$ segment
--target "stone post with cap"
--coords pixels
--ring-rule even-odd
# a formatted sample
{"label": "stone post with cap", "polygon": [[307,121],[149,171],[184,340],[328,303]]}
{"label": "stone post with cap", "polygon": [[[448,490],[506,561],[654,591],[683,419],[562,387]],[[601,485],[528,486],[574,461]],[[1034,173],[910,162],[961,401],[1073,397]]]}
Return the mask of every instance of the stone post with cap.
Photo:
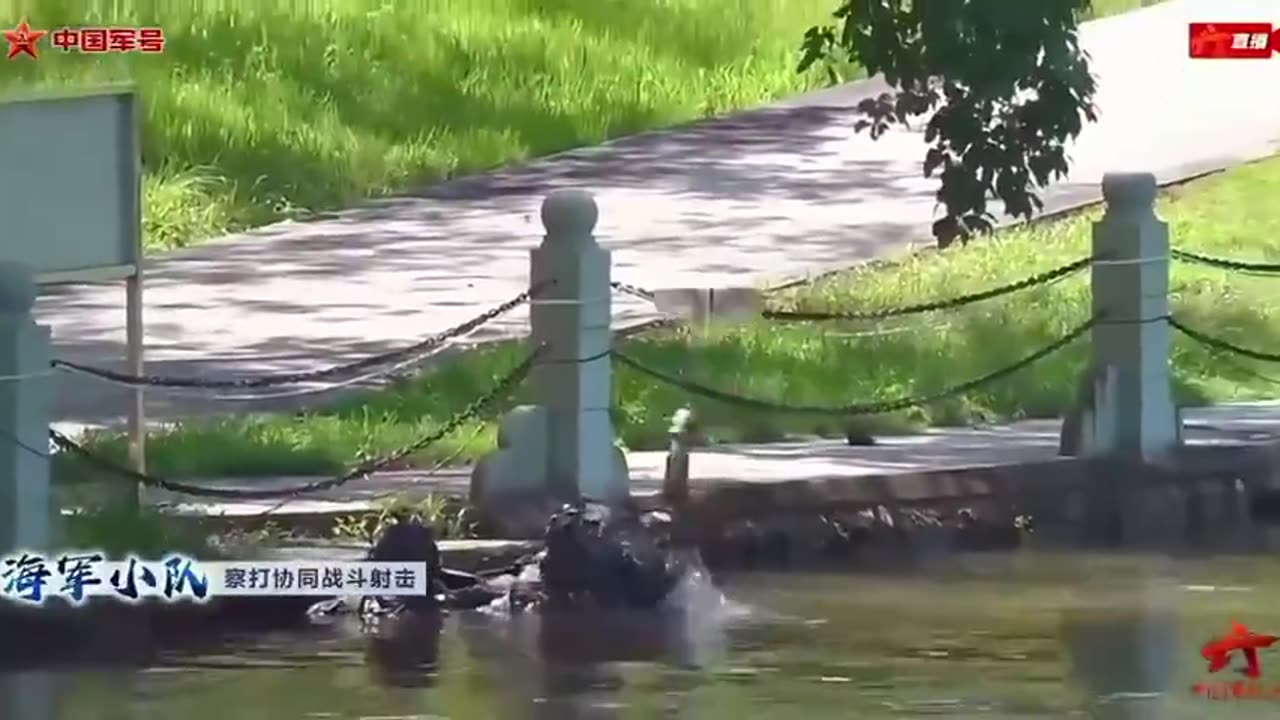
{"label": "stone post with cap", "polygon": [[1170,248],[1168,228],[1154,213],[1157,184],[1151,173],[1109,173],[1103,177],[1102,190],[1106,205],[1103,217],[1093,225],[1092,312],[1100,318],[1092,330],[1090,368],[1083,379],[1076,405],[1063,430],[1064,454],[1154,462],[1164,458],[1180,444],[1181,422],[1173,401],[1169,363],[1170,329],[1168,324]]}
{"label": "stone post with cap", "polygon": [[514,408],[501,422],[498,450],[479,462],[472,474],[471,501],[494,527],[512,537],[537,535],[546,524],[546,510],[556,503],[584,499],[615,504],[628,498],[628,473],[623,453],[615,444],[611,416],[611,258],[593,237],[599,209],[589,192],[561,189],[546,196],[540,211],[545,234],[539,246],[531,250],[530,287],[538,290],[530,302],[531,348],[543,348],[537,364],[527,381],[538,404]]}
{"label": "stone post with cap", "polygon": [[51,413],[50,330],[34,322],[30,312],[39,292],[31,271],[23,265],[0,261],[0,555],[17,549],[46,550],[52,546],[52,501],[49,475],[48,434]]}
{"label": "stone post with cap", "polygon": [[540,211],[545,234],[540,246],[531,251],[531,286],[542,288],[531,301],[530,315],[532,342],[543,347],[543,354],[530,379],[548,418],[547,487],[554,497],[566,499],[587,498],[603,502],[618,502],[628,495],[626,472],[619,468],[611,416],[611,254],[599,245],[594,236],[599,211],[592,195],[580,190],[559,190],[546,197]]}

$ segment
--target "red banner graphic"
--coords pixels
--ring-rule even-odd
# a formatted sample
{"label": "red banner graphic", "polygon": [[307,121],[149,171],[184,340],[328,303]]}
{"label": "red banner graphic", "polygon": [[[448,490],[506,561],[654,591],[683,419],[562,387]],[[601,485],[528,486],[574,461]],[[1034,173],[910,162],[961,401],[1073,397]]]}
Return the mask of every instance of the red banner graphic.
{"label": "red banner graphic", "polygon": [[1275,53],[1280,53],[1280,28],[1273,29],[1271,23],[1245,22],[1203,22],[1189,24],[1189,56],[1196,59],[1268,59]]}

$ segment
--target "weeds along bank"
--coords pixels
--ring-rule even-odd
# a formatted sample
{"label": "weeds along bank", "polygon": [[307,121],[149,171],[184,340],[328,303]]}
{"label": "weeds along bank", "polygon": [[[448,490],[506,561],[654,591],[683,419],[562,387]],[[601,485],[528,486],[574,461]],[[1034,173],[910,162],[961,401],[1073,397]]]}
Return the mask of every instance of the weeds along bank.
{"label": "weeds along bank", "polygon": [[796,75],[796,51],[805,28],[826,20],[835,0],[433,0],[419,3],[358,0],[300,3],[289,0],[230,0],[169,3],[158,0],[0,0],[0,18],[24,17],[36,28],[94,25],[161,26],[168,41],[163,55],[87,55],[55,53],[45,42],[39,61],[6,62],[0,75],[0,89],[135,80],[145,101],[146,241],[151,251],[173,248],[238,228],[314,210],[332,209],[364,197],[757,104],[817,85],[820,77]]}
{"label": "weeds along bank", "polygon": [[[872,323],[758,323],[699,338],[676,333],[655,334],[626,341],[623,351],[650,366],[742,395],[797,404],[830,405],[930,394],[1012,364],[1060,337],[1092,315],[1087,271],[1056,282],[963,308]],[[149,439],[150,470],[171,476],[338,472],[354,458],[382,455],[430,434],[524,358],[524,347],[497,345],[466,353],[442,368],[304,415],[246,416],[191,424]],[[894,268],[853,271],[775,300],[779,305],[818,310],[876,310],[981,291],[1061,266],[1090,254],[1090,226],[1099,210],[1072,218],[1005,232],[963,248],[917,256]],[[1280,157],[1194,182],[1164,193],[1157,206],[1178,248],[1217,256],[1273,262],[1280,257],[1280,216],[1273,199],[1280,196]],[[615,423],[622,442],[635,449],[663,448],[672,411],[691,401],[715,441],[765,441],[791,434],[843,435],[845,428],[831,419],[767,413],[695,398],[615,363]],[[1241,346],[1280,353],[1280,277],[1254,276],[1175,262],[1172,268],[1173,309],[1181,319]],[[960,398],[908,413],[860,420],[875,430],[1059,415],[1067,405],[1088,351],[1087,336],[1024,370]],[[1174,332],[1173,365],[1178,401],[1188,404],[1274,397],[1280,387],[1280,366],[1214,354]],[[495,446],[493,416],[483,423],[467,425],[410,462],[422,468],[444,458],[473,458]],[[117,435],[93,439],[94,448],[124,460],[124,444]],[[512,402],[534,400],[525,386]]]}

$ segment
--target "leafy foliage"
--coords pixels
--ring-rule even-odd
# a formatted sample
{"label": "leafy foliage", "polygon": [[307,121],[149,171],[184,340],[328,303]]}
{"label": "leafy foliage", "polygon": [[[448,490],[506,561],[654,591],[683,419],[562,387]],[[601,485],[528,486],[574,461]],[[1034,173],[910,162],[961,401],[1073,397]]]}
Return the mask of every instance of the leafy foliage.
{"label": "leafy foliage", "polygon": [[989,198],[999,197],[1008,215],[1028,219],[1043,206],[1035,190],[1065,175],[1069,167],[1064,144],[1079,134],[1085,122],[1097,120],[1093,101],[1095,83],[1078,40],[1078,22],[1092,7],[1088,0],[844,0],[834,15],[840,25],[810,27],[803,40],[800,72],[823,62],[833,83],[840,80],[833,68],[844,62],[855,62],[872,75],[881,74],[893,90],[859,102],[855,128],[878,138],[893,125],[930,113],[924,134],[929,147],[924,160],[924,176],[931,177],[941,169],[937,199],[947,212],[932,228],[941,248],[991,230],[995,219],[987,204]]}

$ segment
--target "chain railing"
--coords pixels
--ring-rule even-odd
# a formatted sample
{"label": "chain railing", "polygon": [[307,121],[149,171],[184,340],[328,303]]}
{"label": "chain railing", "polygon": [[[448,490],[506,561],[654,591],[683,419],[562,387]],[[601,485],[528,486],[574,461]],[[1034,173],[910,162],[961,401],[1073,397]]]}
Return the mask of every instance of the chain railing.
{"label": "chain railing", "polygon": [[[675,327],[684,323],[683,319],[678,317],[663,317],[643,322],[617,330],[613,334],[615,339],[622,339],[639,336],[653,331]],[[650,303],[655,303],[656,295],[653,291],[636,285],[613,280],[610,284],[614,290],[646,301]]]}
{"label": "chain railing", "polygon": [[640,335],[662,329],[667,329],[677,327],[684,323],[683,319],[676,317],[669,317],[665,318],[660,318],[648,321],[632,326],[620,329],[614,333],[614,337],[618,339],[623,339]]}
{"label": "chain railing", "polygon": [[1257,371],[1238,360],[1238,356],[1234,353],[1213,347],[1205,346],[1208,351],[1215,357],[1217,362],[1239,374],[1244,375],[1271,385],[1280,386],[1280,376],[1271,375]]}
{"label": "chain railing", "polygon": [[[541,345],[486,392],[432,433],[389,454],[363,461],[341,475],[288,488],[260,489],[207,487],[142,473],[115,464],[52,428],[48,435],[55,448],[83,459],[86,463],[108,473],[149,486],[191,496],[241,500],[290,498],[313,492],[332,489],[385,468],[439,441],[479,415],[526,378],[545,348]],[[323,369],[243,378],[221,379],[132,375],[62,360],[53,361],[54,368],[82,373],[129,386],[205,389],[250,389],[301,384],[381,368],[384,374],[420,360],[452,340],[469,333],[535,297],[546,286],[545,282],[463,323],[404,348]],[[1054,341],[1011,364],[968,381],[926,394],[834,406],[797,404],[738,395],[647,366],[616,347],[588,361],[611,355],[618,363],[655,380],[708,399],[764,411],[845,417],[893,412],[957,397],[1016,373],[1069,345],[1101,321],[1096,315]],[[1095,258],[1085,257],[1020,280],[975,293],[911,305],[867,311],[835,312],[766,309],[763,318],[784,321],[877,320],[957,308],[1061,280],[1091,265]],[[1164,318],[1173,328],[1215,351],[1271,362],[1280,362],[1280,354],[1247,349],[1192,328],[1171,317]],[[1280,273],[1280,263],[1247,263],[1174,250],[1170,254],[1178,259],[1241,272]],[[617,331],[614,335],[618,340],[651,331],[681,325],[682,319],[667,316]],[[654,291],[617,281],[611,283],[612,289],[653,303]],[[363,380],[378,375],[374,372],[359,376]]]}
{"label": "chain railing", "polygon": [[624,353],[615,350],[613,355],[620,363],[654,379],[690,393],[729,404],[761,410],[788,413],[846,417],[886,413],[935,403],[952,397],[959,396],[1018,372],[1073,342],[1099,322],[1101,316],[1095,316],[1058,339],[1012,364],[971,380],[930,394],[893,399],[831,406],[792,404],[742,396],[678,377],[650,367]]}
{"label": "chain railing", "polygon": [[940,300],[899,307],[865,311],[804,311],[764,310],[762,316],[767,319],[793,321],[870,320],[874,320],[953,309],[1057,281],[1088,267],[1093,261],[1093,257],[1086,257],[1044,272],[1007,284],[982,291]]}
{"label": "chain railing", "polygon": [[224,488],[202,486],[168,479],[126,468],[102,457],[58,431],[51,428],[48,436],[57,449],[81,458],[88,464],[106,473],[147,486],[196,497],[242,500],[281,499],[336,488],[356,479],[366,477],[426,448],[451,434],[469,421],[479,419],[480,415],[495,402],[506,396],[526,378],[546,348],[537,347],[524,360],[497,381],[491,389],[474,400],[448,421],[426,436],[389,454],[364,461],[341,475],[287,488],[260,489]]}
{"label": "chain railing", "polygon": [[[612,358],[618,365],[686,393],[722,403],[766,412],[841,417],[889,413],[948,400],[1000,382],[1059,352],[1107,320],[1099,313],[1012,363],[955,385],[912,388],[917,394],[828,405],[753,397],[705,384],[681,371],[650,367],[628,353],[622,340],[650,331],[684,326],[684,318],[663,316],[614,331],[612,347],[591,357],[548,358],[546,352],[557,345],[576,346],[592,331],[601,299],[575,286],[553,301],[564,308],[562,319],[536,331],[534,348],[510,371],[496,378],[492,386],[431,432],[385,455],[352,458],[353,466],[338,475],[286,487],[236,486],[179,481],[127,468],[92,447],[49,427],[51,448],[28,450],[78,461],[79,469],[95,468],[118,480],[189,496],[229,500],[285,500],[336,488],[395,466],[471,423],[487,428],[493,417],[489,409],[518,388],[536,367],[550,363],[587,364]],[[1154,219],[1154,215],[1121,212],[1122,222],[1094,231],[1092,255],[986,290],[895,307],[825,312],[815,299],[807,310],[804,298],[779,295],[789,289],[822,281],[828,274],[758,291],[765,307],[757,316],[782,322],[873,321],[951,310],[1057,282],[1098,263],[1118,249],[1141,251],[1144,256],[1112,262],[1115,271],[1101,281],[1118,306],[1129,306],[1128,299],[1147,296],[1152,288],[1150,266],[1165,274],[1170,258],[1244,273],[1280,274],[1280,263],[1243,262],[1168,248],[1166,244],[1145,242],[1138,223]],[[129,374],[59,359],[46,366],[42,348],[39,363],[24,362],[19,371],[72,371],[132,387],[208,390],[245,390],[311,384],[342,377],[343,384],[387,375],[415,363],[420,367],[425,357],[537,297],[549,283],[542,283],[467,321],[406,347],[321,369],[246,377],[211,378]],[[547,200],[542,209],[549,243],[596,254],[591,226],[598,213],[592,202],[578,193]],[[1280,355],[1250,350],[1190,328],[1170,316],[1163,302],[1160,317],[1131,322],[1164,322],[1215,352],[1280,363]],[[537,387],[541,402],[555,409],[554,414],[575,412],[554,384],[575,378],[545,377],[551,387]],[[530,277],[554,277],[566,267],[560,254],[533,254]],[[660,293],[627,282],[611,281],[610,290],[655,304]],[[610,371],[607,361],[591,364],[576,381],[591,380],[594,388]],[[1093,358],[1124,364],[1133,360],[1098,344]],[[1145,194],[1116,192],[1117,205],[1135,205]],[[833,335],[845,330],[881,329],[898,323],[836,326]],[[31,426],[34,432],[20,436],[28,442],[44,435],[47,418]],[[917,328],[917,317],[903,322]],[[1165,384],[1162,376],[1151,387]]]}
{"label": "chain railing", "polygon": [[[54,448],[82,459],[89,466],[122,479],[184,495],[220,499],[251,500],[288,499],[314,492],[333,489],[392,465],[448,436],[468,421],[476,419],[482,411],[525,379],[545,350],[541,345],[511,371],[500,379],[490,391],[479,397],[434,432],[389,454],[364,461],[340,475],[287,488],[255,489],[209,487],[170,479],[129,469],[101,456],[62,433],[50,427],[48,434]],[[153,376],[138,377],[64,361],[54,361],[54,366],[87,374],[120,384],[163,388],[256,388],[301,383],[348,373],[399,361],[400,366],[426,355],[449,340],[469,333],[486,323],[528,301],[544,288],[544,283],[474,318],[411,346],[346,364],[313,371],[225,380]],[[618,331],[615,337],[622,338],[660,328],[680,325],[680,318],[662,318]],[[652,301],[652,293],[618,282],[614,288]],[[577,360],[573,362],[589,362],[611,354],[611,349],[597,357]],[[19,444],[31,452],[39,451]]]}
{"label": "chain railing", "polygon": [[1269,275],[1280,274],[1280,263],[1269,263],[1242,261],[1205,255],[1183,250],[1175,249],[1170,251],[1171,257],[1187,262],[1228,270],[1257,274]]}
{"label": "chain railing", "polygon": [[1197,343],[1216,350],[1261,361],[1280,363],[1280,353],[1269,353],[1246,348],[1190,327],[1175,318],[1168,318],[1169,325]]}
{"label": "chain railing", "polygon": [[[473,318],[409,346],[346,363],[315,370],[265,375],[245,378],[215,379],[150,375],[138,376],[63,360],[54,360],[52,365],[56,368],[93,376],[111,382],[132,387],[222,389],[254,389],[300,384],[342,376],[380,367],[388,374],[429,355],[451,340],[471,333],[487,323],[525,303],[548,286],[544,282]],[[370,372],[360,376],[359,380],[367,380],[382,376],[382,372]],[[230,399],[255,399],[235,397]]]}
{"label": "chain railing", "polygon": [[[856,321],[877,320],[954,309],[1058,281],[1084,269],[1092,264],[1095,258],[1085,257],[1046,271],[1000,286],[977,292],[939,300],[905,306],[865,311],[819,311],[766,309],[761,312],[762,318],[787,322],[801,322],[851,320]],[[613,281],[612,286],[615,290],[651,301],[656,297],[654,292],[634,285]],[[820,277],[787,284],[766,290],[764,294],[771,295],[808,283],[816,282]],[[627,330],[629,336],[670,325],[671,321],[659,320],[650,325]]]}
{"label": "chain railing", "polygon": [[651,302],[655,301],[655,294],[650,290],[634,285],[617,281],[612,281],[611,286],[614,290]]}

